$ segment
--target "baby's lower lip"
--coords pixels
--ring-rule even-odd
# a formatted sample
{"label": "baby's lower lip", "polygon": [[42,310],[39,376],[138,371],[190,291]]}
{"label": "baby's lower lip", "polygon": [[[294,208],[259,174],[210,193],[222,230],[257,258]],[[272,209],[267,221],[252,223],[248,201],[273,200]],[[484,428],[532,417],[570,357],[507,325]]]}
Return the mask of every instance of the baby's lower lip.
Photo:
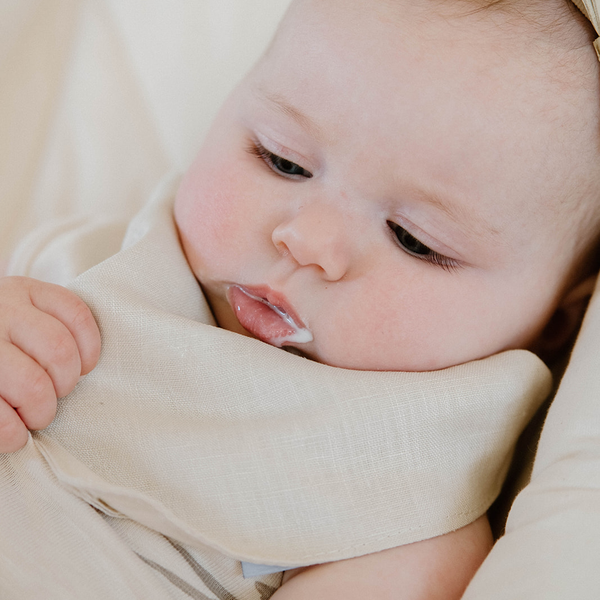
{"label": "baby's lower lip", "polygon": [[233,285],[227,290],[227,297],[236,317],[242,326],[255,337],[279,348],[287,342],[305,343],[313,340],[310,332],[287,304],[285,300],[269,288],[252,288]]}

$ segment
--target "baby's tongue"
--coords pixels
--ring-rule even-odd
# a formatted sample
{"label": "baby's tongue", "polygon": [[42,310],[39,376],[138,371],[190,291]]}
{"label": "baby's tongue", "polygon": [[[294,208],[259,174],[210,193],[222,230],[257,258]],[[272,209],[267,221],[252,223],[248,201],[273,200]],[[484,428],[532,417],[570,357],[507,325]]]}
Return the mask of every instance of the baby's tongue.
{"label": "baby's tongue", "polygon": [[247,293],[237,286],[232,286],[228,291],[228,298],[238,320],[243,327],[255,337],[272,345],[280,347],[286,342],[296,342],[303,343],[311,340],[312,336],[308,330],[297,327],[293,320],[280,309],[270,304],[265,300],[258,298]]}

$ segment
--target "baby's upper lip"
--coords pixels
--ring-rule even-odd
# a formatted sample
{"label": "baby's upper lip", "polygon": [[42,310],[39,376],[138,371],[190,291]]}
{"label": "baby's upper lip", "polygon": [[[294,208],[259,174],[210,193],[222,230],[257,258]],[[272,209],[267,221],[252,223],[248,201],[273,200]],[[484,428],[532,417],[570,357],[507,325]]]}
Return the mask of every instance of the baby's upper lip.
{"label": "baby's upper lip", "polygon": [[269,285],[250,286],[235,284],[241,289],[248,294],[265,300],[270,304],[285,313],[295,324],[299,329],[306,329],[306,325],[302,321],[293,307],[289,302],[283,293],[273,290]]}

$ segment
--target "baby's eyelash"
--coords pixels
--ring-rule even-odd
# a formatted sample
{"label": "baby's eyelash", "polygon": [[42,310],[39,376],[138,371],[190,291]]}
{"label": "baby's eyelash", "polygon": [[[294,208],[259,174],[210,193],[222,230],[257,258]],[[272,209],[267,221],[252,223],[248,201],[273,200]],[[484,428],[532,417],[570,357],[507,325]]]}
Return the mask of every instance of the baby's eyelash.
{"label": "baby's eyelash", "polygon": [[462,266],[458,262],[434,251],[432,253],[422,259],[429,263],[434,265],[439,266],[443,269],[449,272],[453,272],[459,269]]}
{"label": "baby's eyelash", "polygon": [[419,260],[438,266],[449,272],[454,271],[461,267],[460,263],[433,250],[421,242],[406,230],[396,223],[390,221],[386,221],[397,243],[403,251]]}
{"label": "baby's eyelash", "polygon": [[265,163],[277,174],[284,177],[293,178],[312,178],[313,175],[301,166],[289,160],[275,154],[266,149],[259,141],[254,141],[247,147],[247,151],[252,155],[260,159]]}
{"label": "baby's eyelash", "polygon": [[266,150],[259,142],[251,142],[246,149],[248,153],[266,162],[270,162],[270,157],[271,153]]}

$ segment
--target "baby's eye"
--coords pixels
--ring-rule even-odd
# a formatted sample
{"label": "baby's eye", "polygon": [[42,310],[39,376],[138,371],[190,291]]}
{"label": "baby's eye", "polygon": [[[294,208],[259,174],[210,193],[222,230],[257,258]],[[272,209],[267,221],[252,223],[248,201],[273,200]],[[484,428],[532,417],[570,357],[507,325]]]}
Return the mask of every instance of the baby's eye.
{"label": "baby's eye", "polygon": [[293,177],[312,178],[313,174],[308,171],[299,165],[275,154],[267,150],[259,143],[254,143],[249,147],[249,152],[262,160],[274,171],[285,176]]}
{"label": "baby's eye", "polygon": [[388,221],[388,225],[394,233],[400,245],[411,254],[426,256],[432,254],[433,251],[413,236],[407,231],[394,222]]}
{"label": "baby's eye", "polygon": [[399,225],[391,221],[386,222],[394,234],[399,245],[410,255],[414,256],[419,259],[443,267],[444,269],[451,270],[461,265],[455,260],[438,253],[428,247]]}
{"label": "baby's eye", "polygon": [[285,174],[292,175],[298,175],[306,177],[310,177],[313,176],[303,168],[296,164],[283,158],[271,153],[270,158],[273,167]]}

